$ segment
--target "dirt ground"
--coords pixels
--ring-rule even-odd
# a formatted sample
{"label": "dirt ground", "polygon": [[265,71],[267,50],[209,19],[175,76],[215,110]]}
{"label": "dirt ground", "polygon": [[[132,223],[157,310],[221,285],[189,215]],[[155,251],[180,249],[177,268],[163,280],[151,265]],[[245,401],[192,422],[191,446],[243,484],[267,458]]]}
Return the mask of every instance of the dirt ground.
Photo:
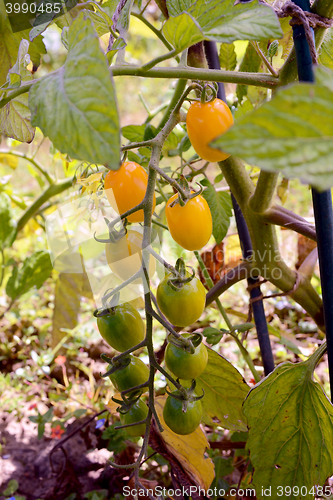
{"label": "dirt ground", "polygon": [[[70,494],[75,493],[78,500],[88,491],[106,489],[112,494],[122,491],[124,472],[127,476],[129,472],[112,469],[107,463],[111,453],[104,449],[95,449],[102,431],[95,431],[96,422],[94,420],[64,444],[61,450],[59,447],[51,454],[52,464],[50,458],[50,454],[53,448],[59,443],[58,439],[43,438],[38,441],[36,425],[27,419],[23,419],[18,423],[9,413],[0,415],[0,434],[2,443],[4,443],[0,460],[0,492],[4,491],[10,480],[14,479],[19,483],[19,488],[15,494],[25,496],[27,500],[61,500],[67,498]],[[69,425],[62,439],[89,419],[85,417],[85,419],[77,420]],[[7,498],[0,494],[0,500]]]}

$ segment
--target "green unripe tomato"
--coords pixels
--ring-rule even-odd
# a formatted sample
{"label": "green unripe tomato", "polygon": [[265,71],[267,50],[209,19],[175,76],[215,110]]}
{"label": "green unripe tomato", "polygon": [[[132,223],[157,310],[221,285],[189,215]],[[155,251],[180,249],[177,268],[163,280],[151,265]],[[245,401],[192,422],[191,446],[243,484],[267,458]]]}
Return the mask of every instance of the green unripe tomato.
{"label": "green unripe tomato", "polygon": [[100,333],[104,340],[112,347],[119,352],[123,352],[131,348],[142,341],[145,335],[145,329],[143,321],[138,311],[133,306],[128,303],[124,303],[109,310],[109,314],[97,317],[97,325]]}
{"label": "green unripe tomato", "polygon": [[[175,433],[179,435],[185,435],[190,434],[196,430],[200,423],[202,416],[202,405],[200,400],[189,402],[186,412],[183,412],[182,407],[182,401],[176,399],[168,395],[163,411],[163,417],[166,425]],[[175,391],[173,394],[179,395],[179,391]]]}
{"label": "green unripe tomato", "polygon": [[168,274],[160,283],[157,289],[157,294],[156,296],[159,308],[169,321],[174,325],[180,327],[185,327],[189,326],[199,319],[205,307],[206,293],[204,286],[199,279],[195,277],[188,283],[184,284],[182,288],[175,290],[167,281],[174,276],[172,274]]}
{"label": "green unripe tomato", "polygon": [[207,347],[201,342],[199,346],[195,348],[195,352],[192,354],[187,352],[183,349],[176,346],[170,343],[167,345],[165,353],[165,361],[166,365],[169,369],[177,378],[186,380],[197,378],[204,370],[207,364],[208,358]]}
{"label": "green unripe tomato", "polygon": [[[126,413],[120,415],[120,419],[123,426],[124,425],[134,423],[143,420],[147,417],[148,413],[148,408],[146,404],[140,399],[132,406],[132,408]],[[137,425],[126,428],[127,433],[131,436],[135,437],[137,436],[141,436],[145,433],[146,427],[145,423]]]}
{"label": "green unripe tomato", "polygon": [[[128,389],[141,384],[147,382],[149,375],[149,369],[145,363],[140,359],[134,356],[130,355],[130,363],[125,367],[118,370],[109,376],[110,380],[118,391],[121,392]],[[109,365],[108,370],[112,368],[112,365]]]}

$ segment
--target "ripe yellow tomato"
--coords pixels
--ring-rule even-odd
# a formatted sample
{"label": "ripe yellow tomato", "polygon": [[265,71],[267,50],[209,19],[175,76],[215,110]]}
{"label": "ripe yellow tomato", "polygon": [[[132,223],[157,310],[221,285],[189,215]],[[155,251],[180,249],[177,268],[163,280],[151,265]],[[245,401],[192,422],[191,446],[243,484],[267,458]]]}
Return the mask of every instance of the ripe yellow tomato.
{"label": "ripe yellow tomato", "polygon": [[[125,281],[134,275],[140,268],[142,260],[142,245],[143,235],[138,231],[130,229],[124,237],[114,243],[106,243],[105,248],[107,262],[112,272],[121,279]],[[154,257],[150,256],[149,263],[149,277],[152,278],[156,270],[156,262]],[[134,283],[140,282],[140,277],[137,282],[135,279]]]}
{"label": "ripe yellow tomato", "polygon": [[[139,204],[143,199],[147,190],[148,175],[142,166],[134,162],[124,162],[117,171],[109,171],[105,177],[104,186],[108,200],[113,209],[122,214]],[[140,210],[132,214],[127,218],[129,222],[144,222],[144,217],[143,210]],[[155,194],[154,199],[153,212],[156,204]],[[112,189],[112,191],[107,191]]]}
{"label": "ripe yellow tomato", "polygon": [[231,155],[208,146],[213,140],[227,131],[232,126],[234,122],[232,114],[228,106],[221,100],[217,98],[210,102],[202,103],[198,101],[192,103],[188,111],[186,120],[188,136],[193,147],[197,154],[203,159],[210,162],[223,161]]}
{"label": "ripe yellow tomato", "polygon": [[177,193],[168,200],[165,211],[169,229],[172,236],[175,241],[186,250],[199,250],[207,244],[212,234],[212,216],[208,205],[205,199],[200,195],[188,201],[182,208],[179,203],[172,207],[170,206],[174,200],[178,197]]}

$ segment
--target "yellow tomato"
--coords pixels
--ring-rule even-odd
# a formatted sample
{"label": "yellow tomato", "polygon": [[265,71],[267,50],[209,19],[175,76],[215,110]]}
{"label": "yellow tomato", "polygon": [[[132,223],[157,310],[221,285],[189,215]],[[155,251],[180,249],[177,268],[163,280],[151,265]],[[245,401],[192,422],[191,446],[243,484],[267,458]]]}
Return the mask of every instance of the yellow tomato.
{"label": "yellow tomato", "polygon": [[210,162],[223,161],[231,155],[208,146],[213,140],[227,131],[232,126],[234,122],[232,114],[228,106],[221,100],[217,98],[210,102],[202,103],[198,101],[192,103],[188,111],[186,120],[188,136],[193,147],[197,154],[203,159]]}
{"label": "yellow tomato", "polygon": [[[126,235],[115,243],[107,243],[105,247],[107,262],[112,272],[121,279],[125,281],[134,275],[140,268],[142,260],[142,244],[143,236],[140,232],[129,229]],[[151,278],[155,273],[156,267],[156,263],[154,258],[150,256],[149,267],[149,277]]]}
{"label": "yellow tomato", "polygon": [[[134,162],[124,162],[117,171],[109,171],[105,177],[104,186],[108,200],[113,209],[122,214],[139,204],[143,199],[147,190],[148,175],[142,166]],[[129,222],[144,222],[144,217],[143,210],[140,210],[127,217]],[[154,199],[153,212],[156,204],[155,194]]]}
{"label": "yellow tomato", "polygon": [[174,200],[178,197],[177,193],[168,200],[165,211],[169,229],[172,236],[175,241],[186,250],[199,250],[207,244],[212,234],[212,216],[208,205],[205,199],[200,195],[190,200],[182,208],[179,203],[172,207],[170,206]]}

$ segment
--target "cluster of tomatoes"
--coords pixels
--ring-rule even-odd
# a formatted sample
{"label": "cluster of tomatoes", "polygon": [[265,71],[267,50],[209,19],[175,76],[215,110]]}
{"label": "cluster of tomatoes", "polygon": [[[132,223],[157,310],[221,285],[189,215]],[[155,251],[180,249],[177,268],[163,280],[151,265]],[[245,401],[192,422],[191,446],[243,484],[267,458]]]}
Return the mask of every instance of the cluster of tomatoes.
{"label": "cluster of tomatoes", "polygon": [[[207,350],[199,334],[174,336],[170,333],[165,353],[165,363],[168,370],[177,380],[181,387],[168,394],[163,413],[165,424],[174,432],[181,435],[192,433],[199,426],[202,416],[202,405],[200,396],[195,395],[195,380],[205,369],[208,358]],[[200,280],[186,271],[184,263],[180,262],[175,271],[168,274],[159,284],[156,297],[160,311],[174,327],[186,328],[199,319],[205,307],[206,291]],[[123,425],[131,424],[126,431],[132,436],[139,436],[144,434],[146,428],[145,421],[148,415],[148,408],[140,396],[148,386],[150,370],[139,358],[131,354],[124,357],[119,356],[109,367],[109,376],[116,390],[120,392],[126,391],[124,398],[124,405],[120,409],[120,418]],[[165,211],[169,230],[174,240],[186,250],[200,250],[208,241],[212,233],[212,219],[209,207],[206,201],[200,194],[189,197],[185,204],[178,202],[178,194],[174,194],[167,202]],[[190,141],[200,157],[208,161],[222,161],[229,155],[208,146],[213,139],[227,130],[233,123],[232,115],[227,105],[218,99],[207,102],[195,102],[191,105],[187,115],[187,129]],[[145,338],[145,329],[143,321],[137,310],[130,303],[115,306],[96,314],[98,328],[105,341],[113,348],[121,353],[140,345]],[[106,175],[104,187],[111,206],[119,213],[123,214],[142,202],[146,193],[148,177],[143,167],[134,162],[124,162],[118,171],[111,171]],[[106,255],[109,266],[121,279],[126,280],[135,274],[139,269],[121,265],[121,256],[137,254],[142,257],[142,234],[130,228],[118,241],[106,244]],[[127,217],[128,222],[135,223],[144,222],[143,210],[139,210]],[[153,275],[155,271],[154,259],[150,259],[149,276]],[[154,196],[152,213],[155,209],[156,201]],[[139,391],[134,390],[137,386],[141,386]]]}

